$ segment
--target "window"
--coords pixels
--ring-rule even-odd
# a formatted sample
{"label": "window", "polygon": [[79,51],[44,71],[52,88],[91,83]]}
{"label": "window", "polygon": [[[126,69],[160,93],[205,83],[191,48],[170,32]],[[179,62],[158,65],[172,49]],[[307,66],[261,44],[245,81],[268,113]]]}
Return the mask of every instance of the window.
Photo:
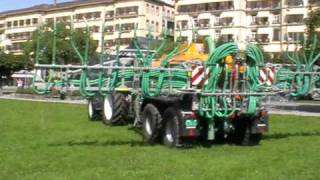
{"label": "window", "polygon": [[114,31],[114,26],[106,26],[105,28],[105,32],[109,33],[113,33]]}
{"label": "window", "polygon": [[256,41],[257,35],[257,34],[256,30],[252,30],[251,32],[250,41],[254,41],[252,42]]}
{"label": "window", "polygon": [[273,24],[279,24],[280,22],[280,15],[274,15],[273,20]]}
{"label": "window", "polygon": [[257,17],[256,16],[252,16],[251,19],[251,25],[256,25],[258,23],[256,21]]}
{"label": "window", "polygon": [[93,17],[94,15],[94,19],[98,19],[101,18],[101,12],[94,12],[94,13]]}
{"label": "window", "polygon": [[12,22],[7,22],[7,27],[10,28],[12,27]]}
{"label": "window", "polygon": [[28,20],[27,18],[26,23],[27,26],[31,24],[31,20],[29,18]]}
{"label": "window", "polygon": [[114,11],[107,11],[105,16],[107,19],[111,18],[111,20],[114,16]]}
{"label": "window", "polygon": [[18,21],[14,21],[13,24],[14,27],[17,27],[18,25]]}
{"label": "window", "polygon": [[280,41],[280,37],[281,33],[280,35],[280,29],[274,29],[273,32],[273,41]]}
{"label": "window", "polygon": [[156,32],[159,32],[160,31],[159,27],[159,23],[157,21],[156,24]]}
{"label": "window", "polygon": [[304,33],[302,32],[289,32],[286,39],[287,41],[292,42],[303,41],[304,37]]}
{"label": "window", "polygon": [[202,28],[209,28],[210,26],[210,19],[200,19],[199,22],[199,27]]}
{"label": "window", "polygon": [[24,26],[24,22],[26,22],[24,20],[20,20],[19,23],[20,26]]}
{"label": "window", "polygon": [[38,18],[33,18],[32,21],[33,26],[34,25],[38,24]]}
{"label": "window", "polygon": [[220,38],[221,34],[221,31],[220,30],[216,30],[215,33],[215,37],[216,39]]}
{"label": "window", "polygon": [[183,20],[181,21],[177,21],[177,29],[185,29],[183,30],[188,29],[188,21],[187,20]]}
{"label": "window", "polygon": [[100,31],[100,27],[98,26],[93,26],[92,29],[93,32],[98,33]]}

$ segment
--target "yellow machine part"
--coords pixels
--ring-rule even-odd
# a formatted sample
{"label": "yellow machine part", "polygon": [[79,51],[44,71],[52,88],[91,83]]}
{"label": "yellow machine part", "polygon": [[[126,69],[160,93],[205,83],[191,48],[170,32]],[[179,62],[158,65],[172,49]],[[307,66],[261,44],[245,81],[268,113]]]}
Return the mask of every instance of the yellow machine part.
{"label": "yellow machine part", "polygon": [[[184,52],[176,56],[171,60],[170,59],[170,64],[179,64],[188,62],[193,61],[200,61],[202,62],[207,61],[208,57],[208,54],[204,53],[204,44],[200,43],[192,43],[190,47]],[[152,67],[159,67],[162,61],[164,60],[165,56],[162,57],[156,60],[152,63]],[[187,47],[189,45],[185,44],[180,48],[180,52],[181,51]]]}

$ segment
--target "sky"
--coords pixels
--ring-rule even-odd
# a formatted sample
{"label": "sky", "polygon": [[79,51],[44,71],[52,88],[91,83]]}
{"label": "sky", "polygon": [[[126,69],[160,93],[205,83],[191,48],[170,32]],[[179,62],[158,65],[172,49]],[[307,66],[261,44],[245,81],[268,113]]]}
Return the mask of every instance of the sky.
{"label": "sky", "polygon": [[[0,0],[0,12],[6,11],[8,10],[12,10],[24,8],[46,3],[53,4],[54,0]],[[57,2],[65,2],[70,1],[72,0],[57,0]]]}

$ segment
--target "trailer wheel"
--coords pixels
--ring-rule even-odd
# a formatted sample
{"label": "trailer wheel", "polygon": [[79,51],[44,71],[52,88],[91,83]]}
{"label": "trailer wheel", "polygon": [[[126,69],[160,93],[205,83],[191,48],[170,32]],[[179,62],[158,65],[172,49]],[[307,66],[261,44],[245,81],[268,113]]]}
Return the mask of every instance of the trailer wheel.
{"label": "trailer wheel", "polygon": [[109,125],[123,125],[127,123],[128,117],[128,105],[126,101],[125,95],[121,93],[115,92],[111,94],[106,96],[104,99],[102,111],[103,119],[104,124]]}
{"label": "trailer wheel", "polygon": [[180,122],[180,118],[179,113],[175,108],[171,107],[169,107],[164,113],[164,126],[163,130],[162,135],[163,144],[169,147],[179,147],[181,146],[180,141],[180,131],[179,129],[181,120]]}
{"label": "trailer wheel", "polygon": [[147,104],[144,109],[143,112],[142,122],[143,128],[143,132],[144,142],[148,144],[152,144],[156,143],[159,137],[159,130],[160,132],[159,123],[160,125],[162,121],[162,117],[157,107],[151,104]]}
{"label": "trailer wheel", "polygon": [[251,132],[252,124],[252,120],[246,119],[237,119],[235,125],[235,130],[233,139],[236,144],[240,145],[249,146],[258,145],[260,142],[262,138],[262,134],[260,133],[253,133]]}
{"label": "trailer wheel", "polygon": [[89,99],[88,102],[88,119],[91,121],[96,121],[100,120],[101,116],[100,110],[97,109],[93,99]]}

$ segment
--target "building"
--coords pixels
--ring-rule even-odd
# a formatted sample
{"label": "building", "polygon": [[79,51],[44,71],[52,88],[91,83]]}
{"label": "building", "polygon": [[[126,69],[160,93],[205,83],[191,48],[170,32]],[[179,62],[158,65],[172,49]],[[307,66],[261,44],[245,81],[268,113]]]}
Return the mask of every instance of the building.
{"label": "building", "polygon": [[115,45],[115,41],[118,37],[118,31],[120,27],[123,32],[120,43],[124,46],[128,44],[134,36],[134,30],[137,24],[139,29],[144,29],[137,32],[137,37],[145,38],[148,32],[148,29],[152,29],[151,35],[157,39],[161,34],[164,28],[171,30],[173,36],[174,22],[174,8],[173,6],[159,0],[78,0],[72,2],[53,4],[49,5],[45,4],[23,9],[4,12],[0,13],[0,45],[8,52],[16,53],[17,54],[22,52],[21,50],[22,43],[27,41],[40,24],[57,19],[57,21],[69,22],[73,21],[75,28],[86,28],[85,20],[88,23],[93,33],[93,38],[97,41],[99,41],[99,46],[98,51],[101,51],[102,28],[105,21],[105,47],[111,47]]}
{"label": "building", "polygon": [[304,37],[306,28],[302,20],[307,17],[309,10],[320,7],[320,0],[203,0],[199,1],[181,0],[177,0],[175,5],[176,13],[175,21],[176,27],[175,35],[177,36],[181,33],[184,38],[192,39],[192,29],[197,29],[198,34],[204,36],[209,35],[216,39],[227,41],[233,41],[244,44],[250,42],[261,44],[266,52],[268,52],[274,57],[279,57],[280,53],[288,50],[292,51],[297,48],[297,42]]}

